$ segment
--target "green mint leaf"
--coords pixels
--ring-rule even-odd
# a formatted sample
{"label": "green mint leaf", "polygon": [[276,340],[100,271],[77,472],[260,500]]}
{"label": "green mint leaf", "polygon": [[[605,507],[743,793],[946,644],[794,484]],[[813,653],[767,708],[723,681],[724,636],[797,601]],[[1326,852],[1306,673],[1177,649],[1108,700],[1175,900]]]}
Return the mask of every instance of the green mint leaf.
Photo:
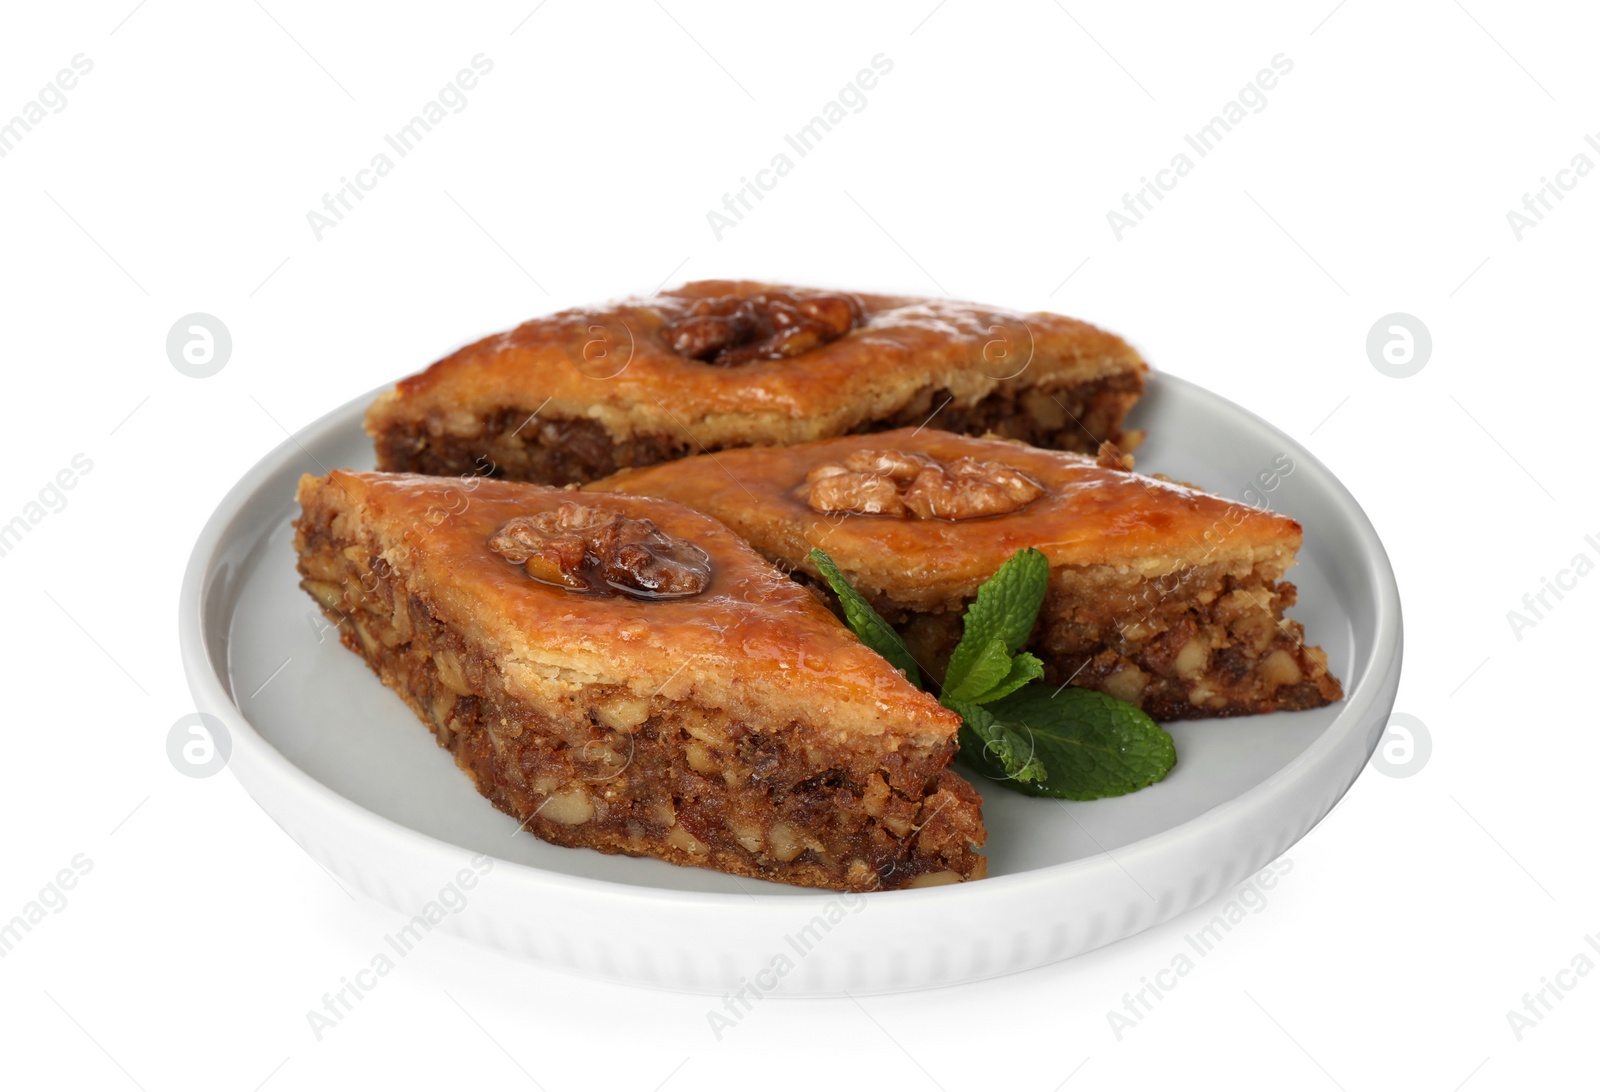
{"label": "green mint leaf", "polygon": [[944,696],[946,700],[973,702],[980,695],[999,685],[1010,673],[1012,666],[1012,658],[1001,637],[992,637],[973,655],[968,657],[959,683],[954,686],[949,685],[953,672],[947,672]]}
{"label": "green mint leaf", "polygon": [[1028,738],[990,715],[988,711],[974,704],[946,699],[945,705],[962,716],[964,723],[959,734],[960,753],[968,763],[982,769],[994,771],[991,776],[1018,786],[1027,782],[1043,783],[1049,774],[1033,749]]}
{"label": "green mint leaf", "polygon": [[820,549],[813,548],[809,556],[840,600],[848,626],[862,642],[902,672],[913,685],[920,687],[922,682],[918,666],[898,634],[843,575],[829,556]]}
{"label": "green mint leaf", "polygon": [[[1007,656],[1014,655],[1030,636],[1047,589],[1049,570],[1048,559],[1036,549],[1028,548],[1018,552],[1005,562],[997,572],[979,588],[975,601],[967,608],[962,637],[952,654],[945,673],[944,694],[951,695],[981,693],[1006,676],[1006,672],[994,673],[992,648],[997,641]],[[975,670],[980,671],[980,680],[992,674],[994,681],[977,686],[969,685],[969,677]]]}
{"label": "green mint leaf", "polygon": [[[1176,763],[1173,738],[1138,707],[1096,691],[1070,687],[1056,693],[1043,684],[1025,687],[981,710],[1016,735],[1021,736],[1048,774],[1041,779],[1010,779],[1010,787],[1027,794],[1074,800],[1089,800],[1126,794],[1162,780]],[[979,764],[997,777],[1009,774],[1003,755],[978,754]],[[973,760],[966,748],[962,757]]]}
{"label": "green mint leaf", "polygon": [[992,686],[970,699],[973,703],[982,705],[997,701],[1033,681],[1042,677],[1044,673],[1043,663],[1030,653],[1023,652],[1011,659],[1009,670],[1005,676]]}

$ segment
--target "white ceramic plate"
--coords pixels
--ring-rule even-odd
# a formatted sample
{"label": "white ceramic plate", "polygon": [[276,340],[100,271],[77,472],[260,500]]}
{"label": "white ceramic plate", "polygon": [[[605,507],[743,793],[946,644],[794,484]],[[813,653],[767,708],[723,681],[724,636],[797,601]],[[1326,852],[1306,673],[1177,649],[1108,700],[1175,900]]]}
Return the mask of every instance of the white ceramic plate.
{"label": "white ceramic plate", "polygon": [[1156,374],[1132,421],[1151,435],[1139,454],[1139,468],[1198,483],[1242,503],[1266,504],[1303,522],[1306,542],[1291,577],[1301,590],[1297,616],[1347,689],[1344,702],[1315,711],[1173,725],[1179,764],[1162,783],[1124,798],[1075,804],[1029,798],[979,782],[988,830],[989,878],[975,883],[861,896],[800,890],[687,867],[544,845],[482,799],[423,725],[349,652],[296,584],[290,527],[297,476],[327,468],[371,468],[374,455],[359,422],[369,397],[342,406],[269,454],[225,497],[196,544],[181,591],[181,652],[199,710],[219,717],[231,735],[231,769],[248,791],[315,859],[356,888],[409,915],[440,918],[437,926],[562,969],[644,984],[719,993],[747,983],[793,995],[891,991],[944,985],[1033,968],[1130,936],[1207,900],[1281,854],[1327,813],[1361,771],[1383,731],[1396,694],[1401,658],[1401,616],[1395,581],[1382,546],[1358,504],[1327,470],[1292,440],[1237,406],[1173,376]]}

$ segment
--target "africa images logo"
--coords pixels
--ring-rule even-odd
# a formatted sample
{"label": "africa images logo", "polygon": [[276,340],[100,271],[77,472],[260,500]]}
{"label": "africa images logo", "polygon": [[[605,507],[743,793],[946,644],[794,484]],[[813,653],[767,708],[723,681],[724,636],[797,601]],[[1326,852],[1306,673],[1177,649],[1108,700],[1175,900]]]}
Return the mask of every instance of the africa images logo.
{"label": "africa images logo", "polygon": [[[1204,125],[1194,132],[1184,134],[1184,143],[1202,160],[1211,154],[1229,134],[1252,114],[1262,113],[1269,104],[1268,92],[1276,88],[1280,80],[1294,70],[1294,61],[1281,52],[1270,58],[1270,67],[1260,69],[1253,78]],[[1140,187],[1123,196],[1122,209],[1107,210],[1106,218],[1116,240],[1121,243],[1126,232],[1138,226],[1163,198],[1195,169],[1196,161],[1184,150],[1172,157],[1167,167],[1156,171],[1154,179],[1142,176]]]}
{"label": "africa images logo", "polygon": [[[384,133],[383,140],[400,160],[412,153],[433,130],[444,122],[450,114],[461,114],[470,104],[469,92],[477,87],[480,79],[493,72],[494,60],[479,52],[470,61],[470,68],[462,68],[408,122],[393,133]],[[307,210],[306,219],[316,241],[321,242],[326,232],[338,226],[360,201],[394,170],[397,162],[385,151],[378,151],[371,159],[367,167],[355,171],[353,180],[348,176],[341,177],[340,186],[331,193],[325,193],[321,210]]]}

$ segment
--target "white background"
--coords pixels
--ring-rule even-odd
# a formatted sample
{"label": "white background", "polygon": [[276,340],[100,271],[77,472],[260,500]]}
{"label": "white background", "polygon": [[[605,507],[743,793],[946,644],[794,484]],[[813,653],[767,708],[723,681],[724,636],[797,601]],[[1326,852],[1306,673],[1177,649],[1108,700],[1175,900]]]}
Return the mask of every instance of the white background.
{"label": "white background", "polygon": [[[1586,176],[1520,241],[1505,216],[1600,133],[1593,9],[1474,0],[1166,5],[1062,1],[740,6],[673,0],[581,5],[571,0],[343,9],[296,0],[10,5],[0,32],[0,120],[17,111],[80,52],[94,68],[0,163],[0,306],[8,384],[0,523],[19,513],[80,452],[94,467],[1,563],[9,724],[0,776],[0,919],[15,913],[79,853],[94,867],[0,965],[0,1082],[114,1088],[538,1086],[546,1089],[796,1087],[1079,1089],[1145,1087],[1487,1089],[1591,1085],[1600,973],[1585,979],[1518,1041],[1506,1017],[1600,932],[1595,853],[1594,619],[1600,576],[1587,576],[1519,640],[1506,615],[1600,536],[1591,466],[1599,176]],[[319,1043],[304,1013],[363,962],[400,915],[345,894],[226,777],[181,778],[165,757],[166,730],[192,708],[175,649],[177,585],[193,538],[225,489],[290,430],[469,339],[546,311],[703,275],[935,293],[1080,315],[1132,337],[1153,363],[1231,397],[1310,445],[1361,499],[1388,545],[1405,600],[1408,656],[1398,706],[1431,729],[1432,759],[1406,780],[1367,771],[1337,810],[1287,855],[1294,865],[1257,913],[1120,1041],[1106,1019],[1216,906],[1069,963],[970,987],[855,1001],[768,1001],[719,1042],[706,1025],[707,999],[618,988],[547,972],[443,936],[424,947]],[[493,73],[338,226],[316,240],[305,216],[480,52]],[[893,72],[739,224],[716,238],[705,216],[880,52]],[[1293,72],[1121,242],[1105,217],[1281,52]],[[233,334],[229,363],[208,380],[181,376],[164,351],[168,328],[191,311],[216,314]],[[1419,375],[1391,380],[1368,361],[1367,331],[1391,311],[1417,315],[1433,333],[1433,355]]]}

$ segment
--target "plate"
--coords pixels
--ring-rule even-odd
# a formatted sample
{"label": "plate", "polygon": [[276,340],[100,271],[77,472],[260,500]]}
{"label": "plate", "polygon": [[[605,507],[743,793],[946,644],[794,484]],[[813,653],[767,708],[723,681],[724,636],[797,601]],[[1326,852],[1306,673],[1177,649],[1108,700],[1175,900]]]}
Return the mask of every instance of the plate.
{"label": "plate", "polygon": [[720,994],[742,988],[824,996],[936,987],[1020,971],[1074,956],[1149,928],[1210,899],[1282,854],[1332,808],[1371,757],[1393,707],[1401,661],[1401,614],[1395,579],[1380,541],[1358,504],[1330,472],[1293,440],[1239,407],[1180,378],[1158,374],[1130,420],[1150,437],[1139,453],[1139,469],[1199,483],[1242,504],[1267,505],[1303,522],[1306,540],[1292,578],[1301,591],[1296,616],[1346,685],[1347,699],[1322,710],[1175,724],[1178,765],[1162,783],[1122,798],[1078,804],[1025,797],[973,778],[984,798],[990,878],[969,884],[862,895],[803,890],[691,868],[544,844],[487,803],[414,715],[349,651],[297,584],[290,530],[297,477],[329,468],[372,468],[373,450],[360,425],[368,395],[331,412],[264,457],[224,499],[196,543],[182,588],[180,634],[185,667],[199,711],[219,718],[230,739],[229,768],[252,796],[317,862],[358,890],[414,918],[415,936],[437,927],[555,968],[639,984]]}

